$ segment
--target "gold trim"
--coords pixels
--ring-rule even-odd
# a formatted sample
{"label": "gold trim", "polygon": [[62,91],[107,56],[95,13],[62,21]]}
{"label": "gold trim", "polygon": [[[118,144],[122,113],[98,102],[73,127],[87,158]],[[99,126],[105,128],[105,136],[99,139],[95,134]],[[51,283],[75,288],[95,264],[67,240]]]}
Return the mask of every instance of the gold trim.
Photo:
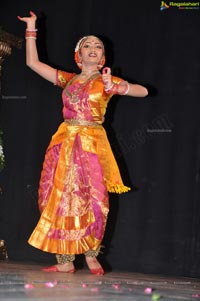
{"label": "gold trim", "polygon": [[65,119],[64,122],[69,125],[76,126],[86,126],[97,127],[101,127],[102,125],[96,122],[92,121],[85,120],[75,119]]}
{"label": "gold trim", "polygon": [[131,190],[131,188],[126,186],[117,184],[113,184],[107,183],[107,186],[108,192],[113,193],[119,193],[117,194],[125,193]]}

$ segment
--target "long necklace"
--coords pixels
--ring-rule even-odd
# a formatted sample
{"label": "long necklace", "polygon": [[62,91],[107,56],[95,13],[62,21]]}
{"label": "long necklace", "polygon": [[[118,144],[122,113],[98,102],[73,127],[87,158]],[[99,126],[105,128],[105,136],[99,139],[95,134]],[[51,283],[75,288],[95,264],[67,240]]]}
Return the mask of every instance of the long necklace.
{"label": "long necklace", "polygon": [[86,86],[89,81],[97,77],[97,75],[98,77],[100,73],[101,72],[97,71],[91,75],[86,81],[79,85],[79,87],[74,91],[70,93],[68,89],[68,88],[72,82],[73,81],[80,75],[78,75],[74,76],[68,83],[66,87],[65,91],[68,97],[70,97],[70,102],[74,104],[79,102],[80,100],[79,96],[78,95],[78,94],[82,88],[83,89]]}

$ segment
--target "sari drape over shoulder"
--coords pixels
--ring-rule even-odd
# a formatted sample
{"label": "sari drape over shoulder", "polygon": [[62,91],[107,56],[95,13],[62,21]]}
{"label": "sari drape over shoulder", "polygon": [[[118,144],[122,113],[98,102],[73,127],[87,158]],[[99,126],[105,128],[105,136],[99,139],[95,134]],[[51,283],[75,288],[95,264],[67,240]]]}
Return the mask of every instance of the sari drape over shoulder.
{"label": "sari drape over shoulder", "polygon": [[[103,238],[109,209],[108,192],[124,193],[131,189],[123,184],[117,164],[108,141],[106,133],[102,125],[107,105],[112,95],[105,94],[100,73],[94,75],[84,83],[80,83],[74,74],[58,70],[57,83],[63,90],[62,94],[63,104],[63,116],[64,120],[52,138],[46,152],[42,170],[39,188],[39,207],[41,214],[39,221],[28,242],[33,246],[47,252],[58,254],[81,254],[86,252],[91,249],[96,251],[99,247]],[[113,77],[113,82],[120,82],[121,78]]]}

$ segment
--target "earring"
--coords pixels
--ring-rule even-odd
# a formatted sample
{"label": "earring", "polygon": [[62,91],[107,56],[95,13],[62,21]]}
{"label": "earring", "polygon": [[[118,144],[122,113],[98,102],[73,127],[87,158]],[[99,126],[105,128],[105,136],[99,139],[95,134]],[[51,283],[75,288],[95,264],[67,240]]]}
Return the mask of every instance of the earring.
{"label": "earring", "polygon": [[103,56],[103,57],[97,66],[98,71],[99,70],[104,66],[105,62],[105,56]]}
{"label": "earring", "polygon": [[82,68],[82,66],[81,59],[80,59],[78,51],[76,51],[74,57],[76,63],[81,70]]}

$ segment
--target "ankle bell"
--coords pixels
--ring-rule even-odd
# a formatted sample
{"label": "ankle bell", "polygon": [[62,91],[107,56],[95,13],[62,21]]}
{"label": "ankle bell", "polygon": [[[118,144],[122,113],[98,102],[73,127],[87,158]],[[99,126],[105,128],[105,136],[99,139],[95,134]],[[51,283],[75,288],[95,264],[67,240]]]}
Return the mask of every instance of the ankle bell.
{"label": "ankle bell", "polygon": [[96,250],[93,250],[91,249],[84,253],[85,256],[88,257],[97,257],[98,256],[100,252],[101,246]]}
{"label": "ankle bell", "polygon": [[56,254],[56,257],[58,264],[64,264],[69,262],[73,262],[75,259],[75,255],[73,254]]}

